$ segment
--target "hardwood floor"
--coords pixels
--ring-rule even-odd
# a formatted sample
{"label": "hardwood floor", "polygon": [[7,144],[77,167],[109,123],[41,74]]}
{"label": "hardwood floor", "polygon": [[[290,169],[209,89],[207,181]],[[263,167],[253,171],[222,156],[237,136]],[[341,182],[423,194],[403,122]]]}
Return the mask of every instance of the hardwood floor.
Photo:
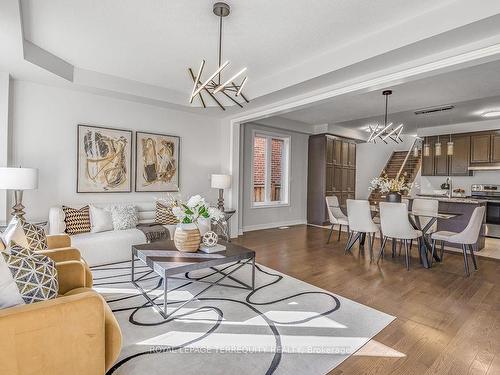
{"label": "hardwood floor", "polygon": [[[462,254],[445,253],[444,263],[435,265],[432,269],[424,269],[419,264],[417,250],[414,246],[410,272],[405,270],[404,257],[391,258],[390,246],[386,246],[386,256],[379,266],[370,263],[367,244],[365,252],[360,253],[356,244],[352,254],[344,255],[345,232],[337,243],[335,231],[330,244],[326,244],[329,230],[301,225],[282,230],[273,229],[249,232],[234,241],[257,251],[257,262],[327,290],[397,317],[393,322],[374,338],[376,344],[380,343],[387,346],[387,355],[378,355],[370,350],[373,345],[366,346],[330,373],[337,374],[500,374],[500,261],[492,259],[478,258],[479,270],[464,278]],[[391,354],[389,348],[403,354],[400,358]],[[375,249],[380,247],[377,239]]]}

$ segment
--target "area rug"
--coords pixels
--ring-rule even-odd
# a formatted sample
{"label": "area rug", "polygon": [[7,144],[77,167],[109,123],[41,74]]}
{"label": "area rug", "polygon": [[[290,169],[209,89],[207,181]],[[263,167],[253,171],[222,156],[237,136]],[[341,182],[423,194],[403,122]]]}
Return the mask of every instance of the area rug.
{"label": "area rug", "polygon": [[[124,375],[155,374],[211,375],[234,374],[326,374],[359,349],[392,321],[395,317],[326,291],[261,265],[257,265],[255,290],[237,289],[221,286],[214,286],[196,300],[183,307],[166,321],[130,282],[130,261],[101,266],[93,267],[94,288],[104,296],[116,316],[123,334],[123,347],[119,358],[108,374]],[[187,281],[169,281],[168,302],[172,309],[204,288],[207,284],[193,283],[189,279],[216,281],[221,275],[209,269],[186,274]],[[146,266],[136,259],[136,276],[142,276],[141,285],[158,305],[163,303],[161,279]],[[233,278],[225,283],[238,286],[237,279],[249,283],[251,279],[251,265],[247,264],[232,274]],[[218,268],[230,272],[235,264]]]}

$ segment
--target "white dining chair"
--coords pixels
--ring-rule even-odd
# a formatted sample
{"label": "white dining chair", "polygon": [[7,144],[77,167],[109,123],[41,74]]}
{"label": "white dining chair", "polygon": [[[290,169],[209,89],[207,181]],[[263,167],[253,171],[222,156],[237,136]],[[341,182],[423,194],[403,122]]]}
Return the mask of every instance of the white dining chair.
{"label": "white dining chair", "polygon": [[405,261],[407,270],[409,271],[411,254],[411,248],[409,245],[410,241],[417,239],[421,242],[422,232],[413,228],[408,218],[408,206],[404,203],[400,203],[380,202],[379,206],[380,210],[381,228],[383,236],[380,252],[377,262],[379,262],[384,252],[384,248],[388,238],[395,240],[402,240],[405,247]]}
{"label": "white dining chair", "polygon": [[[412,212],[416,213],[421,212],[429,213],[434,216],[437,216],[438,212],[439,205],[439,201],[434,199],[425,199],[417,198],[413,200],[412,207]],[[429,223],[432,219],[431,217],[427,217],[421,216],[423,217],[419,217],[420,228],[425,228]],[[434,221],[433,225],[425,232],[430,234],[437,231],[437,221]]]}
{"label": "white dining chair", "polygon": [[373,259],[373,245],[376,232],[380,232],[380,226],[374,223],[372,218],[369,201],[365,200],[357,200],[347,199],[347,213],[349,228],[349,238],[346,245],[345,252],[350,251],[355,242],[359,240],[364,236],[368,237],[371,262]]}
{"label": "white dining chair", "polygon": [[[338,198],[335,196],[326,196],[325,198],[327,207],[328,217],[329,215],[329,220],[331,224],[330,232],[328,238],[327,243],[329,243],[334,229],[334,225],[339,225],[338,232],[338,236],[337,241],[339,241],[341,235],[342,225],[348,226],[348,219],[346,215],[342,211],[340,207]],[[349,230],[346,231],[349,232]]]}
{"label": "white dining chair", "polygon": [[467,248],[468,246],[475,270],[478,269],[474,253],[473,245],[477,242],[483,222],[486,206],[475,207],[468,224],[464,230],[460,232],[442,231],[435,232],[431,235],[432,243],[432,250],[431,265],[435,252],[436,241],[441,241],[441,260],[443,259],[444,245],[446,243],[462,244],[462,246],[464,261],[464,268],[466,276],[470,276],[467,254]]}

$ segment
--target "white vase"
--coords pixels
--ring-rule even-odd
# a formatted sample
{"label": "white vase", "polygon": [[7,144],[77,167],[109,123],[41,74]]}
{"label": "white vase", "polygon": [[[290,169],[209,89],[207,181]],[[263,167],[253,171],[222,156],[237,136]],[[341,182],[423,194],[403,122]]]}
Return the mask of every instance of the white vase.
{"label": "white vase", "polygon": [[201,238],[200,231],[196,223],[190,223],[188,224],[178,224],[174,233],[174,243],[177,249],[182,252],[195,252],[199,249]]}

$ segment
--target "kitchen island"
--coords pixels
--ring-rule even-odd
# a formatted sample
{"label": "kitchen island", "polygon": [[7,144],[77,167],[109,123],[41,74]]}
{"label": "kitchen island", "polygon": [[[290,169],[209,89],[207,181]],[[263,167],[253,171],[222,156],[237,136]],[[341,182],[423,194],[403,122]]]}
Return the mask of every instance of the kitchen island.
{"label": "kitchen island", "polygon": [[[414,197],[409,197],[410,205],[410,209],[413,199],[417,198],[422,199],[434,199],[439,201],[439,212],[447,213],[460,214],[457,216],[446,220],[438,219],[437,222],[437,231],[445,231],[460,232],[465,229],[475,208],[479,206],[486,206],[486,200],[463,197],[454,197],[448,198],[447,196],[418,194]],[[475,251],[479,251],[485,247],[484,225],[483,224],[477,243],[473,245]],[[446,246],[451,247],[461,248],[461,244],[446,243]],[[483,221],[485,222],[486,218],[484,216]]]}

